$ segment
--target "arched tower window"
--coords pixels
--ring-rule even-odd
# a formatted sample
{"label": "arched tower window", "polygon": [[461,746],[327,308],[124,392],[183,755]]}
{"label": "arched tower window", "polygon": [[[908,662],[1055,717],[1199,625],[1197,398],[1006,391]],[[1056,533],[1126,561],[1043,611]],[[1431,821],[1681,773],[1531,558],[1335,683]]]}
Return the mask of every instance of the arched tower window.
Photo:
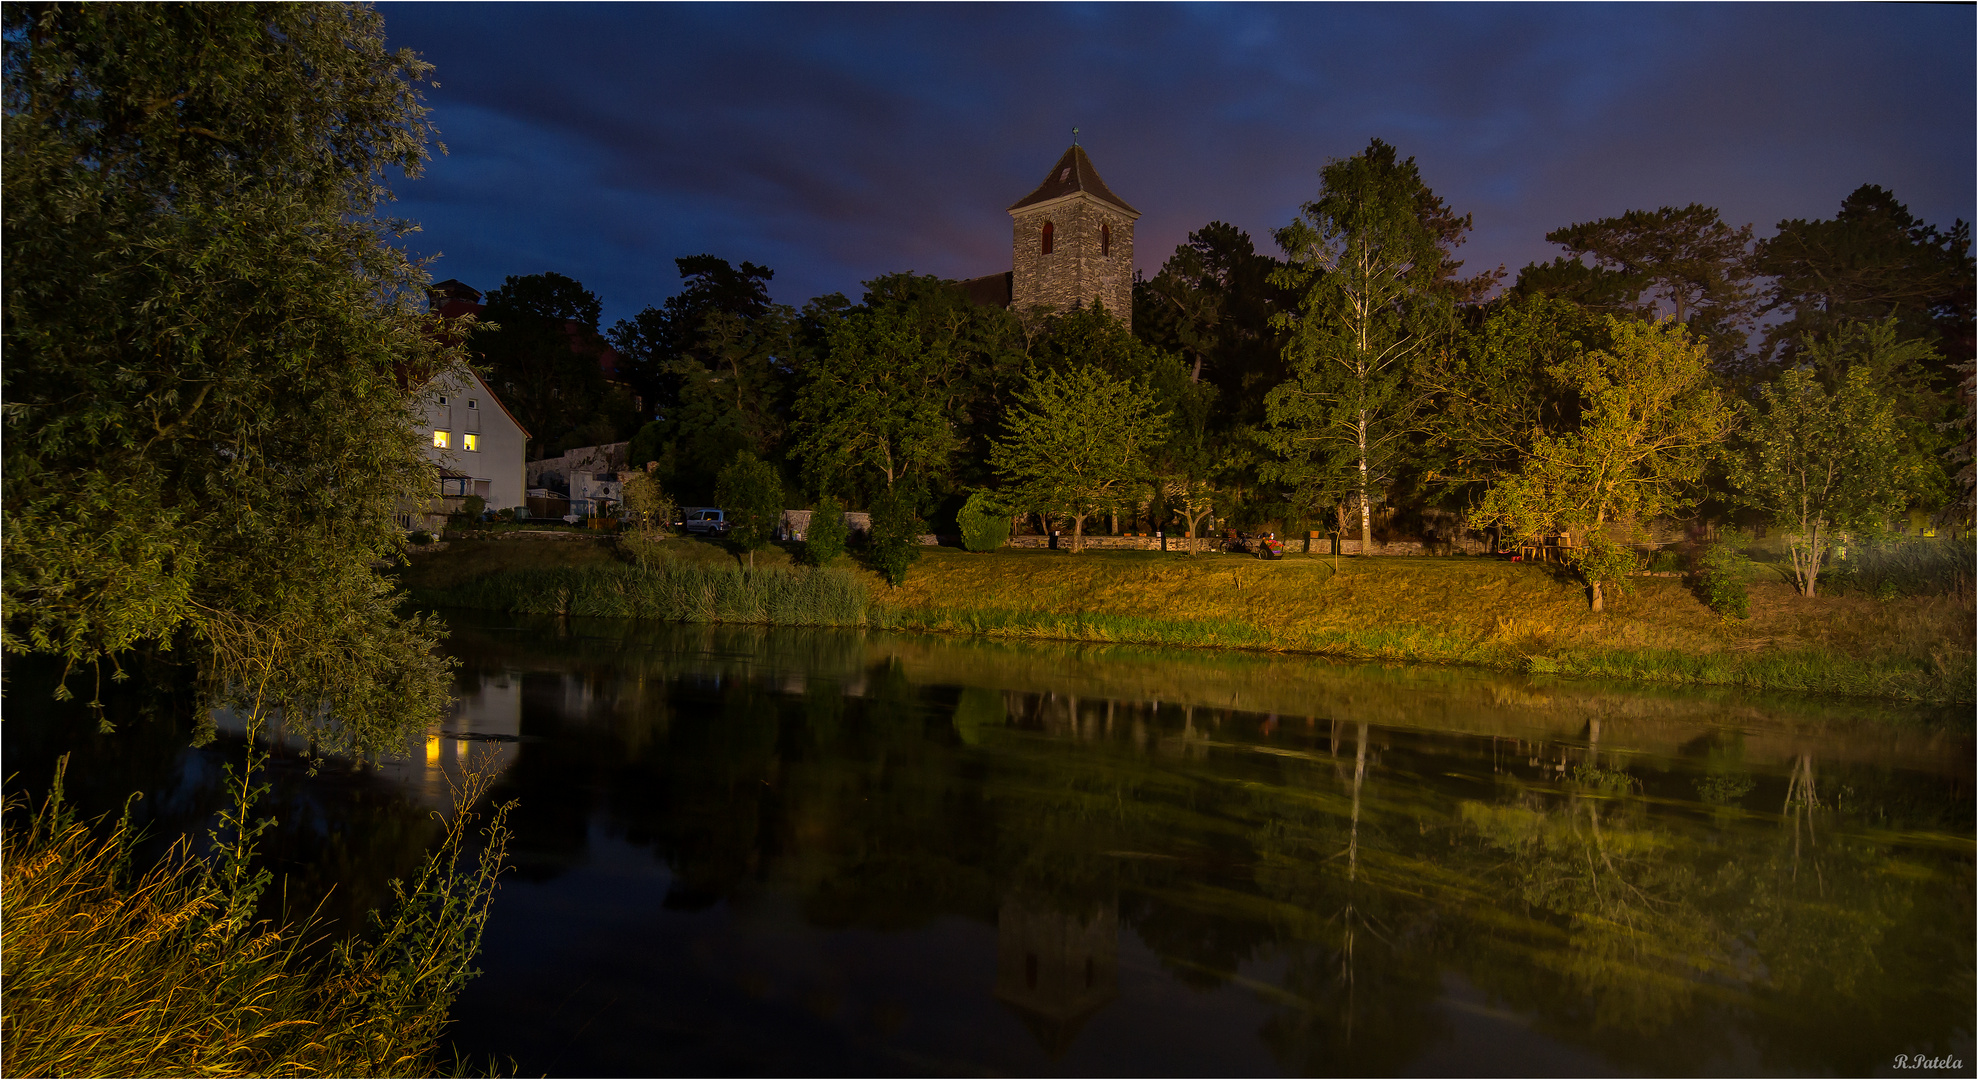
{"label": "arched tower window", "polygon": [[1109,223],[1102,222],[1101,229],[1101,251],[1102,257],[1110,255],[1110,228]]}
{"label": "arched tower window", "polygon": [[1049,255],[1053,253],[1054,245],[1054,224],[1047,220],[1041,228],[1040,237],[1041,255]]}

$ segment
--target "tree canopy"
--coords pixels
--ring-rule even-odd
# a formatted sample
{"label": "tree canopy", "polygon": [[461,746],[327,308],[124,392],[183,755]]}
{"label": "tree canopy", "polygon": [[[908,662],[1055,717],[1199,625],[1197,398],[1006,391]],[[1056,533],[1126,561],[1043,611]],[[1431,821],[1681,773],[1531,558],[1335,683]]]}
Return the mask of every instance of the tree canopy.
{"label": "tree canopy", "polygon": [[1264,442],[1278,457],[1259,471],[1263,477],[1306,492],[1337,485],[1336,474],[1349,469],[1361,514],[1361,543],[1372,544],[1371,508],[1411,447],[1427,395],[1410,372],[1452,328],[1448,287],[1456,264],[1449,254],[1468,222],[1455,216],[1424,183],[1412,158],[1400,160],[1394,148],[1375,139],[1361,155],[1331,163],[1321,173],[1321,192],[1277,238],[1291,260],[1275,280],[1298,296],[1295,311],[1278,316],[1289,335],[1285,353],[1292,376],[1266,394]]}
{"label": "tree canopy", "polygon": [[1849,347],[1833,350],[1839,377],[1827,386],[1812,367],[1792,367],[1761,389],[1759,406],[1732,459],[1731,477],[1742,502],[1785,531],[1798,589],[1805,596],[1815,596],[1823,558],[1835,544],[1837,531],[1881,532],[1892,515],[1906,506],[1933,458],[1903,437],[1895,408],[1882,393],[1873,354],[1878,335],[1843,335]]}
{"label": "tree canopy", "polygon": [[1168,419],[1144,383],[1118,378],[1092,365],[1068,371],[1042,369],[1028,380],[1007,417],[1007,435],[992,450],[991,463],[1008,486],[1011,501],[1020,506],[1069,518],[1073,524],[1072,551],[1083,551],[1083,524],[1088,517],[1121,504],[1134,484],[1147,479],[1146,453],[1166,437]]}
{"label": "tree canopy", "polygon": [[1587,551],[1600,567],[1589,579],[1596,608],[1600,605],[1602,581],[1614,577],[1608,542],[1629,537],[1612,535],[1617,525],[1623,533],[1647,519],[1685,506],[1704,478],[1704,471],[1731,431],[1735,415],[1710,376],[1706,346],[1671,318],[1652,324],[1607,315],[1608,348],[1572,352],[1545,373],[1577,398],[1571,421],[1550,429],[1534,426],[1518,472],[1492,484],[1470,519],[1478,527],[1500,526],[1521,539],[1561,535]]}
{"label": "tree canopy", "polygon": [[[599,359],[603,343],[596,330],[601,304],[597,296],[567,276],[551,272],[507,277],[501,286],[489,292],[472,343],[488,373],[489,382],[532,437],[532,457],[593,441],[592,420],[612,409]],[[630,403],[620,403],[616,411],[624,411]]]}
{"label": "tree canopy", "polygon": [[348,5],[80,6],[26,3],[6,7],[4,145],[6,650],[53,655],[104,677],[139,647],[192,663],[215,699],[283,712],[290,729],[329,749],[377,750],[436,717],[445,698],[447,664],[432,652],[436,627],[395,613],[390,587],[371,567],[400,549],[399,505],[436,491],[436,478],[414,441],[410,410],[428,385],[457,371],[461,352],[424,311],[425,276],[393,242],[407,226],[378,216],[391,172],[418,175],[432,134],[420,93],[430,69],[408,51],[390,51],[377,13]]}
{"label": "tree canopy", "polygon": [[[1570,225],[1547,233],[1546,239],[1564,248],[1573,259],[1528,268],[1518,281],[1528,291],[1542,291],[1589,304],[1597,310],[1625,312],[1648,318],[1671,317],[1710,344],[1714,357],[1734,357],[1743,347],[1759,301],[1750,266],[1752,226],[1733,227],[1722,221],[1717,209],[1692,203],[1685,207],[1630,211],[1616,217]],[[1591,268],[1577,261],[1584,256],[1592,260]]]}
{"label": "tree canopy", "polygon": [[1973,351],[1974,264],[1969,223],[1958,221],[1946,231],[1918,220],[1892,193],[1876,185],[1863,185],[1847,196],[1833,220],[1781,220],[1776,235],[1757,244],[1755,268],[1774,280],[1763,310],[1788,315],[1767,330],[1765,351],[1790,357],[1799,341],[1814,342],[1847,322],[1898,318],[1904,339],[1936,339],[1942,358],[1970,357]]}

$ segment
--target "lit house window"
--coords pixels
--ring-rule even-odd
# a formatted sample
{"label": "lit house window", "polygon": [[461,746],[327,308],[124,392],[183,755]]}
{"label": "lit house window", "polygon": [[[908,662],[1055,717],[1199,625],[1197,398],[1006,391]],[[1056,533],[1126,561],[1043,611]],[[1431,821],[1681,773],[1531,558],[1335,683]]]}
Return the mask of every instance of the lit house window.
{"label": "lit house window", "polygon": [[1052,255],[1054,246],[1053,240],[1054,236],[1054,224],[1046,220],[1041,229],[1040,238],[1041,255]]}
{"label": "lit house window", "polygon": [[446,449],[450,447],[450,432],[443,430],[434,430],[432,440],[433,447],[441,449]]}
{"label": "lit house window", "polygon": [[462,446],[465,451],[478,452],[478,435],[471,433],[463,434]]}

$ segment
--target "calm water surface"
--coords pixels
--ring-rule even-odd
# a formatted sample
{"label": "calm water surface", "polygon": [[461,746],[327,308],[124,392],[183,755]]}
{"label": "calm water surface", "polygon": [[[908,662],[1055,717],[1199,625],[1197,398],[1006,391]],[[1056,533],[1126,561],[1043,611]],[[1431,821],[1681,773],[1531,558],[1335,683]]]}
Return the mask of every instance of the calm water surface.
{"label": "calm water surface", "polygon": [[[446,724],[385,769],[287,778],[284,860],[301,887],[340,882],[334,915],[375,902],[376,883],[415,859],[447,780],[465,764],[500,770],[494,798],[516,798],[514,871],[496,899],[481,966],[454,1013],[462,1052],[511,1058],[521,1075],[788,1074],[1912,1074],[1897,1055],[1952,1056],[1972,1074],[1975,952],[1972,715],[1868,704],[1146,649],[1002,645],[941,638],[588,622],[517,622],[453,613],[462,702]],[[208,757],[183,753],[166,796],[196,809]]]}

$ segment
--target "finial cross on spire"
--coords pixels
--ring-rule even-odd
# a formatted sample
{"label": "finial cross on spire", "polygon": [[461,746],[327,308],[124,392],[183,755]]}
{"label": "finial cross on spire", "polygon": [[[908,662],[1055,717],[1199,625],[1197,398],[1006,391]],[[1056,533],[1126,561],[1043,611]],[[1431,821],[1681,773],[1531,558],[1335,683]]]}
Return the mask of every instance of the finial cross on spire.
{"label": "finial cross on spire", "polygon": [[1079,145],[1078,137],[1080,128],[1074,127],[1072,130],[1072,140],[1074,147]]}

